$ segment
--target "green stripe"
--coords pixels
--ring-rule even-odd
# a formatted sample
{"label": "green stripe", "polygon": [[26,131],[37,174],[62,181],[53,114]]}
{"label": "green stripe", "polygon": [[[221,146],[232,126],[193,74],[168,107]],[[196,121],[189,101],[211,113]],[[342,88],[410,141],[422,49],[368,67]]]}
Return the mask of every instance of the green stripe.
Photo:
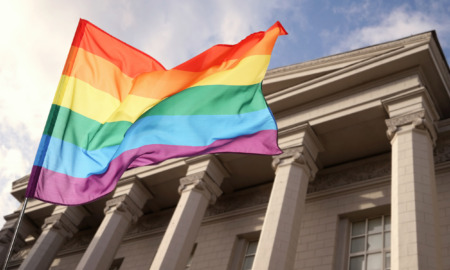
{"label": "green stripe", "polygon": [[53,104],[50,113],[52,115],[58,113],[53,130],[50,129],[50,125],[45,127],[44,134],[57,138],[76,145],[87,150],[93,150],[109,146],[120,144],[127,129],[131,126],[131,122],[121,121],[102,124],[96,121],[70,110],[70,109]]}
{"label": "green stripe", "polygon": [[[246,113],[260,110],[267,107],[265,100],[261,92],[261,84],[246,86],[230,86],[226,85],[206,86],[200,86],[187,89],[162,101],[156,106],[143,114],[140,118],[155,115],[232,115]],[[110,122],[103,124],[70,110],[70,109],[53,104],[51,110],[49,117],[56,117],[55,126],[47,125],[43,133],[65,141],[87,150],[94,150],[109,146],[120,144],[131,123],[126,121]]]}
{"label": "green stripe", "polygon": [[142,115],[141,117],[152,115],[228,115],[252,112],[260,110],[267,107],[265,100],[261,92],[261,84],[255,84],[246,86],[224,85],[212,85],[192,87],[178,93],[164,100],[156,106]]}

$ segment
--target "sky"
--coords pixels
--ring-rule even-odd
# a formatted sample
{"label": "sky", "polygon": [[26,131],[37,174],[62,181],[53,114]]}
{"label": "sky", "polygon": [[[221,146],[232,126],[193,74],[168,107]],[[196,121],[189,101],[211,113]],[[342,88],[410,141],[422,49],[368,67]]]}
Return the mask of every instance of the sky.
{"label": "sky", "polygon": [[[104,0],[50,1],[0,0],[0,216],[4,216],[19,208],[19,204],[10,194],[12,182],[30,173],[38,145],[77,25],[80,18],[88,20],[110,34],[154,57],[168,69],[178,65],[216,44],[235,44],[253,32],[264,31],[277,21],[282,23],[289,35],[279,37],[273,52],[269,69],[294,64],[413,35],[435,29],[446,58],[450,63],[450,0],[354,0],[212,0],[208,1],[196,0],[134,0]],[[0,218],[0,228],[5,222]]]}

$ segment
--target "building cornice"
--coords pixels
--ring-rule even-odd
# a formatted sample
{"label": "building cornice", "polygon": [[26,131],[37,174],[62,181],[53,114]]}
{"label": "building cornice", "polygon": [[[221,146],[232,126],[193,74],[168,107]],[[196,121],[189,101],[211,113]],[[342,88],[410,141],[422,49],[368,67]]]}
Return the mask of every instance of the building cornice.
{"label": "building cornice", "polygon": [[292,65],[277,68],[267,71],[265,78],[267,80],[282,75],[286,75],[292,73],[297,73],[304,70],[319,68],[325,66],[330,66],[359,59],[366,59],[373,56],[395,51],[406,46],[419,43],[421,45],[429,42],[433,36],[431,31],[408,37],[376,45],[366,47],[346,52],[320,58]]}

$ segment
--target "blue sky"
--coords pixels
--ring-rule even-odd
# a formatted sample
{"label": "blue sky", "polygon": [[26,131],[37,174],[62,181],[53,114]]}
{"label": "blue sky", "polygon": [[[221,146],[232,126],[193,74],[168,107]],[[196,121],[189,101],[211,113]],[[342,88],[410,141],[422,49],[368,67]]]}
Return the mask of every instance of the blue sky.
{"label": "blue sky", "polygon": [[279,37],[273,53],[270,68],[293,64],[401,38],[435,29],[448,63],[450,58],[450,0],[412,0],[408,1],[388,0],[275,0],[219,0],[205,1],[197,0],[175,1],[139,0],[133,1],[121,0],[36,1],[0,0],[0,100],[0,216],[5,215],[18,208],[18,204],[9,194],[12,182],[30,172],[39,141],[79,18],[87,19],[109,33],[156,58],[167,68],[175,66],[218,43],[236,43],[253,32],[265,30],[278,20],[283,24],[290,35]]}

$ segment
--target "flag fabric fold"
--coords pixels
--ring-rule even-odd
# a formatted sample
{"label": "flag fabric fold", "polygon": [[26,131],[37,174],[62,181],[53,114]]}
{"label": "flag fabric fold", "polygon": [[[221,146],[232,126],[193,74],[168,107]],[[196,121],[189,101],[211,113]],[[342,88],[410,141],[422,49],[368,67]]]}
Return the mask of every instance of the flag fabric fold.
{"label": "flag fabric fold", "polygon": [[57,204],[78,205],[92,201],[110,193],[125,170],[135,167],[156,164],[171,158],[227,152],[272,155],[281,153],[277,143],[277,126],[262,94],[261,85],[270,60],[272,50],[278,36],[287,34],[279,22],[264,32],[254,33],[235,45],[216,45],[173,69],[167,70],[155,59],[108,34],[86,20],[80,20],[53,102],[33,166],[25,196]]}

